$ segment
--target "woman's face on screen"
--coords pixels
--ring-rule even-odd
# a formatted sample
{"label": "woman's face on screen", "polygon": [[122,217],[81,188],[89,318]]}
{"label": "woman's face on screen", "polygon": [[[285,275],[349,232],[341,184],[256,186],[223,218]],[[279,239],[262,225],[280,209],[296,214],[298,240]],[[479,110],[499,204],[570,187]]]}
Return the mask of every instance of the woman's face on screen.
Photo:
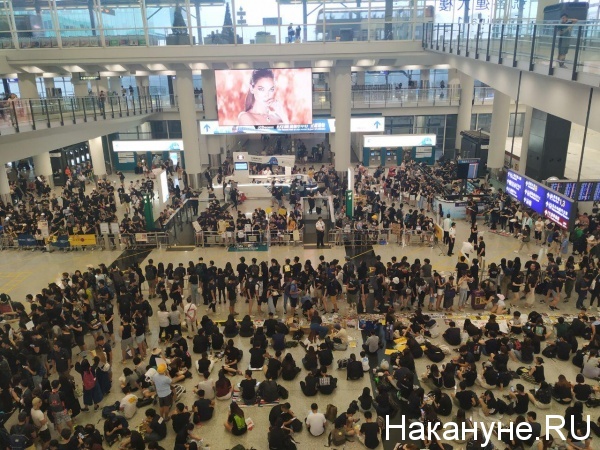
{"label": "woman's face on screen", "polygon": [[269,77],[263,77],[257,81],[252,89],[253,94],[256,102],[265,104],[269,104],[273,100],[275,88],[273,79]]}

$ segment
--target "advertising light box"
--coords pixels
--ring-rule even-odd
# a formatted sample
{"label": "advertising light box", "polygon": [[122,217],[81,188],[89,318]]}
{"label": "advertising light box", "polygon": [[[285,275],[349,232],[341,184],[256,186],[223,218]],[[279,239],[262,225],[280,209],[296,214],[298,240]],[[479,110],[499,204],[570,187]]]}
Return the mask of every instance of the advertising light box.
{"label": "advertising light box", "polygon": [[254,70],[219,70],[215,72],[218,119],[219,125],[248,126],[298,125],[310,125],[312,121],[312,70],[308,68],[278,69],[263,68]]}
{"label": "advertising light box", "polygon": [[506,193],[514,199],[520,202],[524,201],[523,200],[524,182],[524,177],[518,173],[511,170],[509,170],[507,174],[506,185]]}

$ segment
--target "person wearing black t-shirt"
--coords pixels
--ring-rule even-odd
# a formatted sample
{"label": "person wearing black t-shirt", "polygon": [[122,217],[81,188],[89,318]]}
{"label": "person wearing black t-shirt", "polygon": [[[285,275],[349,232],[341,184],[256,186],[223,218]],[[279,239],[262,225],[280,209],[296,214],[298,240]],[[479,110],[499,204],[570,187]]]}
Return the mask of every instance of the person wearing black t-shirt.
{"label": "person wearing black t-shirt", "polygon": [[362,366],[362,362],[356,360],[356,354],[352,353],[348,362],[346,370],[347,370],[347,380],[357,380],[363,378],[364,374],[363,368]]}
{"label": "person wearing black t-shirt", "polygon": [[305,381],[300,381],[301,390],[305,396],[312,396],[316,395],[318,391],[317,388],[318,383],[318,379],[312,371],[309,371],[304,380]]}
{"label": "person wearing black t-shirt", "polygon": [[205,398],[205,392],[202,388],[196,392],[199,398],[195,401],[193,405],[193,409],[195,416],[197,416],[198,420],[202,422],[210,420],[213,416],[215,403],[214,398],[213,400],[209,400]]}
{"label": "person wearing black t-shirt", "polygon": [[372,415],[371,411],[365,411],[364,413],[365,423],[362,424],[359,433],[359,440],[366,448],[370,449],[374,449],[378,447],[380,443],[379,436],[380,432],[380,428],[378,424],[372,420]]}
{"label": "person wearing black t-shirt", "polygon": [[457,346],[461,344],[461,332],[460,328],[456,327],[455,322],[451,321],[449,324],[449,328],[444,332],[443,337],[446,342],[452,346]]}
{"label": "person wearing black t-shirt", "polygon": [[277,380],[280,374],[282,366],[281,358],[282,352],[278,350],[275,355],[275,357],[269,357],[267,354],[267,362],[263,368],[266,378],[269,379]]}
{"label": "person wearing black t-shirt", "polygon": [[182,403],[177,403],[175,410],[175,412],[171,413],[170,417],[173,429],[175,433],[179,433],[184,427],[185,429],[186,424],[190,422],[191,412],[188,411],[186,406]]}
{"label": "person wearing black t-shirt", "polygon": [[472,390],[466,390],[467,386],[465,382],[461,381],[459,385],[460,390],[453,394],[451,394],[456,404],[461,408],[466,411],[468,411],[475,406],[477,406],[479,403],[477,396]]}
{"label": "person wearing black t-shirt", "polygon": [[252,378],[252,370],[245,370],[245,379],[240,382],[241,398],[247,405],[251,405],[256,403],[256,391],[257,381]]}
{"label": "person wearing black t-shirt", "polygon": [[258,342],[255,342],[253,348],[249,350],[250,356],[250,367],[254,369],[259,369],[263,367],[265,359],[265,350],[263,350]]}
{"label": "person wearing black t-shirt", "polygon": [[273,314],[271,311],[268,315],[269,317],[264,323],[263,325],[265,330],[265,333],[267,337],[271,337],[275,334],[276,330],[277,320],[273,318]]}
{"label": "person wearing black t-shirt", "polygon": [[150,408],[145,413],[146,417],[145,424],[146,431],[144,439],[146,443],[160,441],[166,437],[167,431],[166,423],[162,417],[158,414],[154,408]]}
{"label": "person wearing black t-shirt", "polygon": [[576,379],[577,384],[573,387],[573,391],[575,395],[575,399],[578,401],[586,402],[593,393],[599,389],[595,388],[585,383],[585,379],[583,374],[577,374]]}

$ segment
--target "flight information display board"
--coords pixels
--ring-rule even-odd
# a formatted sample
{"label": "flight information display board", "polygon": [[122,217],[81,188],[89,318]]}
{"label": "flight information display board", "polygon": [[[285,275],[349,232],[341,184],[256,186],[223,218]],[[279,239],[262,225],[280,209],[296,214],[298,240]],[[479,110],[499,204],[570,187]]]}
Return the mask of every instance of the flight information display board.
{"label": "flight information display board", "polygon": [[600,182],[596,181],[583,181],[579,182],[579,190],[577,189],[578,183],[573,181],[568,181],[553,181],[548,184],[549,188],[566,196],[573,200],[576,200],[580,202],[591,201],[600,201]]}
{"label": "flight information display board", "polygon": [[509,170],[507,174],[506,185],[506,193],[519,202],[523,201],[523,197],[524,183],[525,180],[523,176],[516,172]]}
{"label": "flight information display board", "polygon": [[[565,229],[569,227],[572,222],[574,212],[573,201],[565,196],[552,190],[552,183],[547,187],[527,177],[513,171],[509,170],[507,174],[506,192],[514,199],[522,201],[523,204],[542,216],[546,217]],[[600,195],[599,183],[594,183],[594,186],[586,186],[585,193],[593,192],[592,196]]]}

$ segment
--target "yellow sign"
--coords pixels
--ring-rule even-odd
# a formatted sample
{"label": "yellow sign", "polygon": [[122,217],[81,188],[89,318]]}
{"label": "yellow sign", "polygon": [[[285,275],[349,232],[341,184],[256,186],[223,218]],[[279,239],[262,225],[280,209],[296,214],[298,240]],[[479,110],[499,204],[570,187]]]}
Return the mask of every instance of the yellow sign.
{"label": "yellow sign", "polygon": [[96,236],[93,234],[88,234],[86,235],[78,235],[70,236],[69,239],[71,246],[89,246],[96,245]]}
{"label": "yellow sign", "polygon": [[435,229],[434,233],[438,240],[438,242],[442,242],[443,240],[443,230],[439,225],[435,224],[434,225],[434,229]]}

